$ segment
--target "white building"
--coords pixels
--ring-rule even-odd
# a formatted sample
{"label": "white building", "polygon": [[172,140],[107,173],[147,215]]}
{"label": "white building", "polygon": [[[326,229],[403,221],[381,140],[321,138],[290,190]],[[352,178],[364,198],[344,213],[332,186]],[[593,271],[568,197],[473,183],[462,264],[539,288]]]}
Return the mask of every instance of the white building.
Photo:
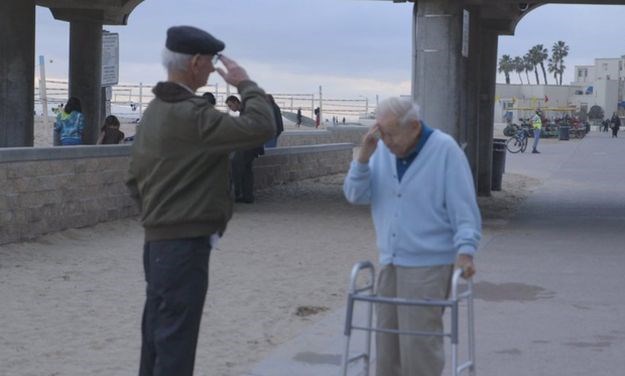
{"label": "white building", "polygon": [[507,113],[511,112],[513,122],[519,122],[519,118],[525,118],[531,116],[535,109],[544,109],[546,117],[559,117],[577,112],[587,113],[592,106],[599,105],[604,111],[605,117],[610,117],[612,113],[620,111],[622,116],[625,111],[624,89],[625,83],[625,54],[619,58],[599,58],[595,59],[594,65],[585,65],[575,66],[575,80],[569,85],[536,85],[496,84],[495,122],[504,122]]}

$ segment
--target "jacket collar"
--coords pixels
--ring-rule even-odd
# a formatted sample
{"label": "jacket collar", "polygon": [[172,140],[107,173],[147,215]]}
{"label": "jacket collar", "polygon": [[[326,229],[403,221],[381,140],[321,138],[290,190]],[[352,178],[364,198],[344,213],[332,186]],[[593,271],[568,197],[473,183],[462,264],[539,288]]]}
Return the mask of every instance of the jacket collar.
{"label": "jacket collar", "polygon": [[160,82],[153,88],[153,92],[156,97],[166,102],[178,102],[186,100],[196,96],[188,88],[181,85],[175,82],[168,81],[164,82]]}

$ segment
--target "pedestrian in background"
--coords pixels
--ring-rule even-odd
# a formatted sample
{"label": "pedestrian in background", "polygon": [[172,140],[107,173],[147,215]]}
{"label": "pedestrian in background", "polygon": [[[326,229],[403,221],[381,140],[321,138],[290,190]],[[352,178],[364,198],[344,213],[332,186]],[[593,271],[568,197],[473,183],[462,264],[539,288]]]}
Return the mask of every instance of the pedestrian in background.
{"label": "pedestrian in background", "polygon": [[[231,161],[232,165],[232,179],[234,190],[235,202],[240,203],[246,203],[250,204],[255,201],[254,194],[254,184],[253,163],[255,159],[264,154],[264,148],[262,144],[251,148],[241,149],[235,151]],[[241,117],[245,114],[246,110],[241,102],[236,96],[232,95],[226,99],[226,104],[231,111],[235,112],[239,112]]]}
{"label": "pedestrian in background", "polygon": [[[209,255],[224,232],[233,212],[228,181],[229,164],[228,157],[230,152],[260,145],[275,134],[272,111],[265,98],[265,92],[250,80],[245,70],[234,61],[220,54],[226,45],[203,30],[188,26],[179,26],[168,29],[166,45],[162,55],[163,63],[167,70],[167,81],[158,83],[153,90],[155,96],[145,111],[132,146],[127,185],[132,196],[139,203],[141,222],[145,231],[143,261],[147,288],[142,324],[142,343],[139,376],[192,376],[199,330],[208,284]],[[227,83],[236,87],[247,107],[246,113],[238,118],[215,109],[205,98],[195,95],[197,89],[206,85],[209,75],[216,70]],[[225,69],[215,67],[219,60],[224,64]],[[203,375],[211,370],[202,370]]]}
{"label": "pedestrian in background", "polygon": [[54,126],[55,138],[55,144],[64,145],[78,145],[82,144],[82,136],[85,125],[84,115],[82,113],[81,103],[79,99],[75,97],[70,97],[63,109],[57,116]]}
{"label": "pedestrian in background", "polygon": [[121,143],[125,139],[125,135],[120,129],[120,122],[118,118],[113,115],[107,116],[101,129],[99,137],[96,143],[99,144],[117,144]]}
{"label": "pedestrian in background", "polygon": [[537,149],[537,148],[541,134],[542,126],[542,122],[541,111],[537,110],[531,120],[534,135],[533,148],[532,153],[540,153]]}
{"label": "pedestrian in background", "polygon": [[296,124],[298,128],[301,126],[302,122],[302,113],[301,108],[298,108],[296,118]]}
{"label": "pedestrian in background", "polygon": [[202,96],[206,98],[210,104],[212,104],[214,107],[216,104],[216,99],[214,95],[210,92],[205,92]]}
{"label": "pedestrian in background", "polygon": [[267,94],[267,99],[271,106],[273,110],[274,116],[276,123],[276,137],[268,141],[264,146],[267,147],[276,147],[277,145],[278,138],[284,130],[283,119],[280,107],[276,103],[274,98],[271,94]]}
{"label": "pedestrian in background", "polygon": [[612,138],[617,138],[619,129],[620,129],[621,123],[619,116],[615,113],[613,113],[611,120]]}

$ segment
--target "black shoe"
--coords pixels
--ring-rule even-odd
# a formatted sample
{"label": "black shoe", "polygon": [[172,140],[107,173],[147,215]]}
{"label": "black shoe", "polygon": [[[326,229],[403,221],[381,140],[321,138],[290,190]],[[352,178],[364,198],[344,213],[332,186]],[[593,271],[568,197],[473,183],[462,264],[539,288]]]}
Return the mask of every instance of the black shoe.
{"label": "black shoe", "polygon": [[535,149],[531,152],[533,153],[537,153],[535,154],[541,153],[537,150]]}

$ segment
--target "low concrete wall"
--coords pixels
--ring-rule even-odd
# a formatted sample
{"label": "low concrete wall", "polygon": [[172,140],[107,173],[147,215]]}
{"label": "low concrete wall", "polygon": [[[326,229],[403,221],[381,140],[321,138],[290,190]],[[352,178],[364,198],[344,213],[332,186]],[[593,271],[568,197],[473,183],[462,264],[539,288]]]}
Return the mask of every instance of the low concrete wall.
{"label": "low concrete wall", "polygon": [[364,126],[333,126],[328,128],[325,130],[306,130],[302,131],[298,130],[290,131],[286,131],[281,134],[278,140],[278,146],[314,145],[315,144],[348,143],[360,144],[363,136],[367,132],[369,128]]}
{"label": "low concrete wall", "polygon": [[[0,244],[32,239],[45,234],[69,228],[76,228],[135,215],[139,212],[127,192],[124,182],[128,166],[130,145],[102,145],[48,148],[0,148]],[[266,154],[257,160],[254,167],[256,187],[261,188],[292,181],[338,173],[346,171],[353,154],[353,143],[303,146],[267,149]]]}

